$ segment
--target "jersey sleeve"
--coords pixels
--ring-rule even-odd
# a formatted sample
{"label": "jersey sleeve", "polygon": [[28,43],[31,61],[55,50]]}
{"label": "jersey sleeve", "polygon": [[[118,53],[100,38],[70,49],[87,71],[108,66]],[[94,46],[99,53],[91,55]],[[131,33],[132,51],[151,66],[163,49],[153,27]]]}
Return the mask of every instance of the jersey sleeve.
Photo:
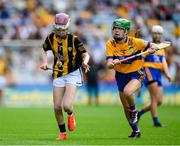
{"label": "jersey sleeve", "polygon": [[106,60],[111,59],[113,59],[113,54],[114,56],[112,46],[110,41],[107,41],[106,46]]}
{"label": "jersey sleeve", "polygon": [[76,37],[75,36],[74,42],[75,48],[81,52],[81,53],[85,53],[86,51],[86,50],[82,42]]}
{"label": "jersey sleeve", "polygon": [[51,35],[48,35],[45,40],[42,46],[44,50],[45,51],[52,50],[51,45],[50,39],[49,36]]}

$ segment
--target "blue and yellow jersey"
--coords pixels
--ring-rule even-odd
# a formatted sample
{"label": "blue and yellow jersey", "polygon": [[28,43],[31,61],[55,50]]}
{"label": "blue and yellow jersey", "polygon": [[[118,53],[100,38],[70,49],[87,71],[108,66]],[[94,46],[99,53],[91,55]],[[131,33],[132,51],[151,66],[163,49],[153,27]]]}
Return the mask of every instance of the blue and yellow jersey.
{"label": "blue and yellow jersey", "polygon": [[144,62],[143,66],[145,67],[149,67],[158,69],[162,70],[163,69],[162,60],[163,62],[163,57],[165,57],[165,53],[164,49],[160,49],[162,50],[159,50],[153,54],[148,55],[144,57]]}
{"label": "blue and yellow jersey", "polygon": [[[116,43],[117,42],[113,39],[108,40],[106,44],[106,58],[107,60],[111,58],[112,59],[120,59],[120,60],[136,54],[140,53],[140,52],[145,50],[151,46],[150,42],[140,39],[132,37],[127,37],[127,38],[126,42],[122,44]],[[142,56],[139,56],[135,58],[121,63],[122,64],[115,65],[115,70],[122,73],[129,73],[140,70],[142,68],[143,64]]]}

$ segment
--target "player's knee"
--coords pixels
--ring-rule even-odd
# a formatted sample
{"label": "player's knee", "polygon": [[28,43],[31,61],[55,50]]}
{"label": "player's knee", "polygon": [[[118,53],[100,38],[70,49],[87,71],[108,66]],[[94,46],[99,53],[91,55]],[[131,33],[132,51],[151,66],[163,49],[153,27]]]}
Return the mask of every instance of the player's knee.
{"label": "player's knee", "polygon": [[125,97],[127,97],[131,96],[131,91],[130,93],[128,89],[124,89],[123,93]]}
{"label": "player's knee", "polygon": [[68,103],[64,103],[63,107],[65,112],[67,112],[71,109],[71,105]]}
{"label": "player's knee", "polygon": [[162,104],[162,100],[160,98],[157,102],[157,104],[158,106]]}
{"label": "player's knee", "polygon": [[54,109],[58,111],[61,110],[62,110],[62,105],[60,104],[54,104]]}
{"label": "player's knee", "polygon": [[159,97],[161,96],[155,95],[157,96],[153,96],[152,101],[154,101],[158,106],[162,104],[162,98]]}

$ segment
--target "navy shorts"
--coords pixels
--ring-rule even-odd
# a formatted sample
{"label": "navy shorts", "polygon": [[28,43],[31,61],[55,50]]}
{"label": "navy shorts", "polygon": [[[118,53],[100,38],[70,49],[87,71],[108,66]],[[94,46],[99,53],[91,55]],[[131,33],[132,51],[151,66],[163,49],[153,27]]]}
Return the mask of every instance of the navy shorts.
{"label": "navy shorts", "polygon": [[129,73],[126,74],[122,73],[116,71],[115,78],[117,83],[118,89],[120,92],[123,92],[123,90],[126,85],[130,80],[135,79],[140,80],[138,81],[142,82],[145,76],[144,69],[141,69],[141,70]]}

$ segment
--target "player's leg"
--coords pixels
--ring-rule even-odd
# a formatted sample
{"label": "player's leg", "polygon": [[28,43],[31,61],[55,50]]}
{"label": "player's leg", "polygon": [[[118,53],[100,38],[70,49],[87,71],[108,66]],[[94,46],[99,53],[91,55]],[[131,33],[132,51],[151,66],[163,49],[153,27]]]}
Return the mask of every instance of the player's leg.
{"label": "player's leg", "polygon": [[159,121],[158,116],[158,110],[157,106],[162,104],[163,87],[162,89],[162,87],[158,87],[156,83],[155,85],[153,84],[149,86],[148,87],[150,93],[151,99],[151,113],[154,125],[154,126],[161,127],[162,127],[162,126]]}
{"label": "player's leg", "polygon": [[3,102],[3,91],[4,90],[0,89],[0,106]]}
{"label": "player's leg", "polygon": [[123,91],[123,94],[125,98],[126,99],[129,106],[129,123],[132,128],[133,131],[131,135],[129,136],[130,138],[139,137],[141,136],[140,131],[137,124],[137,110],[135,104],[135,97],[134,95],[135,91],[141,87],[141,83],[140,81],[136,79],[132,79],[132,81],[131,79],[125,87]]}
{"label": "player's leg", "polygon": [[[132,134],[129,137],[133,138],[138,137],[140,137],[140,133],[136,123],[134,119],[137,119],[137,113],[134,102],[135,102],[134,99],[135,100],[133,95],[136,90],[138,89],[135,89],[141,86],[141,82],[138,79],[142,76],[137,72],[130,74],[129,75],[117,72],[116,73],[115,77],[116,79],[119,92],[120,99],[122,103],[126,117],[129,123],[133,130]],[[133,122],[132,124],[132,120],[130,120],[130,115],[132,119],[133,117]],[[134,111],[133,112],[129,109],[134,109]],[[129,85],[129,83],[132,84],[130,83],[135,84],[133,85]],[[137,86],[134,88],[133,90],[133,86]],[[129,88],[131,90],[129,90],[125,88]],[[131,79],[133,78],[138,78],[136,79]],[[135,83],[133,83],[134,81],[135,80],[136,80]],[[127,98],[131,98],[132,100],[131,100]],[[132,104],[132,108],[131,106]]]}
{"label": "player's leg", "polygon": [[151,101],[141,110],[138,113],[138,118],[139,118],[145,113],[150,110],[151,110],[152,117],[154,122],[154,125],[162,125],[159,122],[157,112],[157,106],[161,104],[162,103],[163,91],[161,79],[161,71],[157,69],[151,68],[145,68],[146,72],[146,77],[144,81],[144,82],[146,85],[149,91],[151,97]]}
{"label": "player's leg", "polygon": [[57,140],[66,139],[66,131],[64,119],[63,115],[62,106],[64,91],[65,90],[64,87],[53,87],[53,95],[54,109],[56,120],[57,122],[59,127],[60,133],[57,138]]}
{"label": "player's leg", "polygon": [[65,85],[66,87],[64,96],[63,107],[65,111],[66,113],[67,111],[68,117],[68,129],[71,131],[73,131],[75,127],[75,114],[73,110],[73,101],[76,95],[76,91],[78,86],[82,86],[82,78],[81,71],[82,70],[78,69],[77,70],[65,76]]}
{"label": "player's leg", "polygon": [[129,105],[123,93],[121,92],[119,92],[119,96],[122,104],[123,106],[124,113],[126,117],[127,120],[129,120]]}
{"label": "player's leg", "polygon": [[[155,100],[154,100],[153,104],[152,104],[151,105],[151,112],[153,120],[154,126],[157,127],[164,127],[164,125],[163,125],[159,122],[158,115],[158,107],[156,107],[162,104],[163,94],[163,89],[161,77],[162,77],[161,75],[161,71],[159,70],[157,70],[157,77],[158,75],[157,80],[157,91],[158,91],[156,95],[154,95]],[[154,104],[156,108],[153,107],[154,106],[152,105]],[[155,112],[154,110],[155,108]]]}
{"label": "player's leg", "polygon": [[65,88],[63,87],[54,87],[53,90],[53,96],[54,106],[55,116],[58,123],[59,124],[63,124],[64,122],[62,108],[63,110],[62,105],[63,97]]}
{"label": "player's leg", "polygon": [[73,131],[75,127],[75,114],[73,110],[73,106],[72,104],[74,100],[76,93],[77,88],[76,85],[71,84],[67,84],[66,87],[64,97],[63,107],[65,112],[67,112],[68,116],[68,129],[71,131]]}
{"label": "player's leg", "polygon": [[151,114],[153,119],[154,125],[159,125],[158,114],[157,110],[157,106],[161,104],[162,103],[163,89],[162,87],[158,87],[157,82],[154,82],[150,84],[149,83],[148,88],[151,98],[151,101],[140,111],[139,111],[138,115],[140,119],[140,115],[141,116],[148,111],[152,110],[151,111]]}
{"label": "player's leg", "polygon": [[73,108],[72,104],[76,94],[77,88],[75,85],[71,84],[67,84],[66,87],[64,97],[63,107],[65,112],[69,113],[67,114],[72,114],[73,110]]}
{"label": "player's leg", "polygon": [[[151,110],[152,101],[153,99],[153,102],[156,100],[151,97],[151,101],[146,104],[138,113],[138,118],[139,118],[145,113]],[[148,90],[150,94],[151,96],[151,93],[150,92],[154,92],[152,94],[156,95],[158,93],[158,89],[157,82],[155,81],[151,82],[147,85]],[[152,91],[150,91],[150,88],[151,88]]]}
{"label": "player's leg", "polygon": [[135,110],[136,109],[135,106],[135,96],[134,95],[135,91],[141,87],[141,82],[140,81],[136,79],[132,79],[132,81],[131,79],[125,87],[123,91],[124,96],[125,96],[130,107],[130,110]]}
{"label": "player's leg", "polygon": [[130,112],[129,105],[126,98],[122,92],[119,92],[120,99],[123,106],[124,111],[127,121],[128,119],[129,124],[131,127],[133,131],[131,135],[128,137],[132,137],[133,138],[137,136],[138,137],[140,137],[140,131],[136,123],[132,124],[129,122],[129,118]]}
{"label": "player's leg", "polygon": [[53,94],[54,110],[56,119],[59,127],[60,133],[57,138],[57,140],[65,139],[67,138],[65,124],[63,114],[63,100],[65,89],[65,84],[64,77],[60,77],[53,80]]}
{"label": "player's leg", "polygon": [[3,104],[4,100],[3,100],[5,85],[6,87],[6,80],[4,76],[0,76],[0,105]]}
{"label": "player's leg", "polygon": [[[122,92],[119,92],[120,99],[123,106],[124,111],[126,118],[128,121],[129,122],[129,118],[130,112],[129,105],[126,98]],[[134,135],[136,131],[136,134],[138,132],[139,134],[139,129],[136,123],[134,124],[129,123],[129,125],[130,125],[134,133],[133,135]]]}

